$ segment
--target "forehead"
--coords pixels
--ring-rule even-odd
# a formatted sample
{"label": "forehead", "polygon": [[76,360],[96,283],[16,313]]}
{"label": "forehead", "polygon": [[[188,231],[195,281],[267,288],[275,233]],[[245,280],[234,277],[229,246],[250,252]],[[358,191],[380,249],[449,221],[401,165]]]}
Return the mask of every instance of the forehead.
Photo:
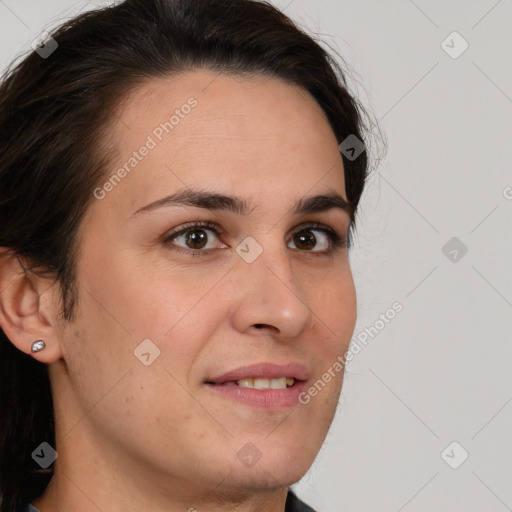
{"label": "forehead", "polygon": [[[208,139],[217,135],[232,136],[234,143],[236,137],[259,138],[262,142],[266,139],[302,138],[302,145],[309,140],[335,139],[324,112],[308,91],[275,77],[259,75],[227,75],[205,70],[196,70],[178,74],[167,78],[152,79],[134,89],[124,100],[116,114],[113,128],[115,134],[122,135],[121,142],[136,143],[131,136],[139,136],[139,132],[150,133],[160,124],[172,120],[172,139],[190,137]],[[191,111],[185,106],[192,97],[197,104]]]}
{"label": "forehead", "polygon": [[318,193],[334,188],[346,198],[342,161],[335,136],[322,109],[307,91],[278,79],[264,76],[239,76],[219,74],[202,70],[188,72],[166,78],[154,79],[135,89],[120,105],[109,133],[117,153],[109,174],[122,167],[128,170],[122,180],[109,195],[109,199],[128,202],[130,208],[186,185],[228,190],[236,186],[238,195],[275,197],[276,189],[283,195],[300,196],[307,192]]}

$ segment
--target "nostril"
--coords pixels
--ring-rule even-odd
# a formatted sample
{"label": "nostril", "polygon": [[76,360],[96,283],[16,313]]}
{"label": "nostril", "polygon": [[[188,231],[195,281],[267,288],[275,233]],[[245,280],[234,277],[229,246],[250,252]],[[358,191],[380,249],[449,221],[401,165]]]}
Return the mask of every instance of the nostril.
{"label": "nostril", "polygon": [[258,329],[268,329],[277,332],[279,332],[279,329],[271,325],[267,324],[254,324],[254,327]]}

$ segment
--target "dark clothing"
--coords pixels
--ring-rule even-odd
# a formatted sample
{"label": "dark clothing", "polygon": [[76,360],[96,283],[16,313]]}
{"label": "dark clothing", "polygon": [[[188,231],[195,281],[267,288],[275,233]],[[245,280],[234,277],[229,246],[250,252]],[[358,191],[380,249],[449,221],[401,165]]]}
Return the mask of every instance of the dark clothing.
{"label": "dark clothing", "polygon": [[288,492],[285,508],[285,512],[314,512],[316,511],[303,502],[290,490]]}
{"label": "dark clothing", "polygon": [[[289,489],[288,493],[285,506],[285,512],[316,512],[310,507],[304,503]],[[28,504],[22,512],[42,512],[31,504]]]}

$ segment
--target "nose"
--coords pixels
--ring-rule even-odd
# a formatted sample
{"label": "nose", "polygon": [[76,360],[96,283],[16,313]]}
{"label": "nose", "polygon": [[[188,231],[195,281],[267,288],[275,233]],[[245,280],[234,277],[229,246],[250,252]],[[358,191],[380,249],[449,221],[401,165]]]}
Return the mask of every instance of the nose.
{"label": "nose", "polygon": [[234,295],[235,304],[231,307],[233,327],[242,333],[251,334],[265,333],[273,335],[283,339],[292,339],[296,337],[304,330],[312,327],[315,320],[314,313],[307,304],[307,282],[300,282],[300,276],[295,275],[289,253],[290,249],[281,246],[274,248],[266,246],[261,254],[251,264],[241,258],[232,277],[237,280]]}

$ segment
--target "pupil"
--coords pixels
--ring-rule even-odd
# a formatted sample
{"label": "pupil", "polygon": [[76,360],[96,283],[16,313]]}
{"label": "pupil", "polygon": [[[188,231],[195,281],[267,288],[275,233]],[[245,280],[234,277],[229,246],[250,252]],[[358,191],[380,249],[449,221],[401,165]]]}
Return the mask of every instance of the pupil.
{"label": "pupil", "polygon": [[314,248],[316,242],[316,238],[312,232],[310,231],[304,231],[300,233],[307,233],[305,234],[301,234],[296,236],[296,241],[297,245],[302,245],[304,249],[305,248],[309,250]]}
{"label": "pupil", "polygon": [[191,230],[187,238],[187,244],[192,244],[191,248],[195,249],[199,249],[205,246],[207,236],[206,235],[204,231],[205,230]]}

